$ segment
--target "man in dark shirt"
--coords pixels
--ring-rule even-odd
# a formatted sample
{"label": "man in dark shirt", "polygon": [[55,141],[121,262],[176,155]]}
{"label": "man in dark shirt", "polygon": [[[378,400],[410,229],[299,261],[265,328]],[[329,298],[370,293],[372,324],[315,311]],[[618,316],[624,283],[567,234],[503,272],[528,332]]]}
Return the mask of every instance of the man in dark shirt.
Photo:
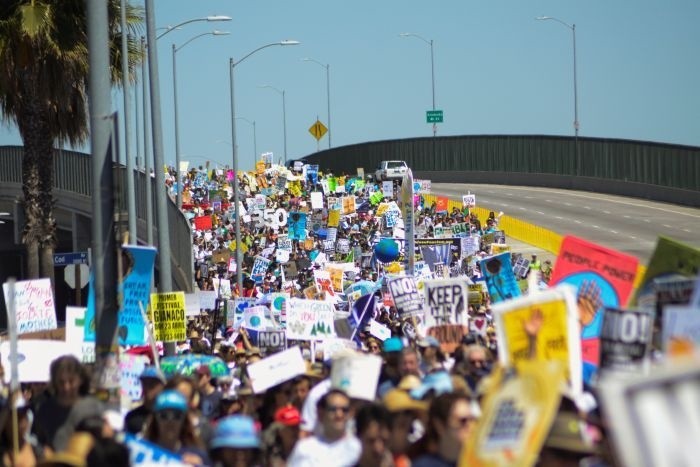
{"label": "man in dark shirt", "polygon": [[145,368],[140,377],[143,393],[143,400],[142,404],[128,413],[125,418],[125,432],[136,435],[141,432],[148,418],[151,414],[153,410],[153,406],[157,397],[163,390],[166,383],[166,379],[164,375],[160,370],[153,366],[150,366]]}
{"label": "man in dark shirt", "polygon": [[197,384],[200,394],[200,409],[203,416],[208,419],[211,420],[219,416],[222,395],[212,382],[212,378],[210,369],[207,365],[202,365],[197,370],[195,375]]}

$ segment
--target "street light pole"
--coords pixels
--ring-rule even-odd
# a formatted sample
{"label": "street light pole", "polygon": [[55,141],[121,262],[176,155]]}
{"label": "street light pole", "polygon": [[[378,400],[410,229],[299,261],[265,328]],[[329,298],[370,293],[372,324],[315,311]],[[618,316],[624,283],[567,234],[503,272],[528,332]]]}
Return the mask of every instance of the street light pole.
{"label": "street light pole", "polygon": [[576,43],[576,27],[575,23],[569,24],[555,17],[545,16],[538,16],[536,20],[552,20],[558,22],[572,31],[573,57],[573,77],[574,99],[574,120],[573,124],[575,132],[575,175],[579,175],[580,162],[579,158],[579,145],[578,141],[579,137],[579,128],[580,126],[578,118],[578,107],[577,84],[577,66]]}
{"label": "street light pole", "polygon": [[[431,66],[431,78],[432,100],[432,111],[436,110],[435,87],[434,59],[434,41],[431,39],[429,40],[417,34],[413,33],[400,33],[399,36],[404,37],[414,37],[421,40],[426,43],[430,48]],[[433,135],[435,138],[437,131],[437,124],[433,122]]]}
{"label": "street light pole", "polygon": [[285,90],[281,90],[273,86],[269,85],[261,85],[260,88],[268,88],[274,90],[279,93],[282,97],[283,121],[283,133],[284,151],[284,155],[285,167],[288,159],[287,154],[287,143],[286,120],[286,107]]}
{"label": "street light pole", "polygon": [[131,116],[129,84],[128,43],[128,36],[126,14],[127,4],[127,0],[121,0],[120,5],[121,49],[121,60],[122,80],[124,111],[124,152],[126,160],[126,180],[128,223],[129,244],[137,244],[137,222],[135,197],[134,162],[134,156],[131,152],[131,124],[130,120]]}
{"label": "street light pole", "polygon": [[246,122],[251,125],[252,125],[253,129],[253,133],[254,153],[254,160],[256,160],[257,156],[257,148],[256,127],[256,122],[255,120],[251,121],[245,117],[236,117],[237,120],[241,120]]}
{"label": "street light pole", "polygon": [[176,53],[191,42],[201,37],[212,35],[215,36],[228,35],[228,32],[215,30],[213,31],[200,34],[193,37],[178,47],[173,43],[172,48],[173,83],[174,107],[175,141],[175,152],[176,160],[175,165],[177,184],[176,204],[180,210],[182,207],[182,194],[183,190],[182,177],[180,173],[180,166],[181,156],[180,149],[179,126],[178,100],[177,97],[177,80]]}
{"label": "street light pole", "polygon": [[318,64],[326,69],[326,80],[327,100],[328,140],[328,146],[329,150],[332,146],[331,139],[331,127],[330,94],[330,74],[329,72],[330,64],[325,64],[312,58],[305,58],[301,60]]}
{"label": "street light pole", "polygon": [[257,48],[252,51],[236,62],[232,57],[229,61],[230,97],[232,136],[232,166],[234,173],[233,188],[234,192],[235,226],[236,248],[236,282],[238,289],[238,293],[242,294],[243,289],[242,284],[242,264],[241,235],[240,226],[241,222],[239,196],[239,186],[238,179],[239,175],[238,168],[238,161],[236,131],[235,98],[234,75],[235,67],[249,57],[263,49],[274,46],[298,45],[300,42],[292,40],[284,40],[278,42],[270,43]]}

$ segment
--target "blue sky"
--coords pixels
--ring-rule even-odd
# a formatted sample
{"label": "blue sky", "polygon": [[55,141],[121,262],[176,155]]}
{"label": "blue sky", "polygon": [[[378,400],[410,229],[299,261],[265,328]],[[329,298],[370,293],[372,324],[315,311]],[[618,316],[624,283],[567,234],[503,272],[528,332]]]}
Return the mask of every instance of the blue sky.
{"label": "blue sky", "polygon": [[[326,78],[322,66],[300,60],[306,56],[330,65],[332,142],[334,147],[367,141],[432,135],[431,126],[425,123],[425,111],[431,107],[430,47],[419,39],[398,37],[400,32],[412,32],[434,41],[436,100],[446,119],[438,128],[438,135],[489,134],[541,134],[568,135],[573,133],[573,68],[571,30],[553,21],[535,21],[535,16],[548,15],[576,25],[580,135],[625,138],[700,146],[700,2],[689,0],[654,1],[650,0],[587,1],[537,0],[468,1],[464,0],[299,1],[155,0],[157,26],[174,25],[188,19],[216,14],[232,16],[233,21],[222,23],[194,23],[172,32],[158,42],[165,155],[166,162],[174,162],[174,139],[171,44],[180,45],[196,34],[217,29],[232,32],[229,36],[199,38],[177,53],[182,159],[199,164],[208,159],[224,164],[231,160],[231,137],[228,58],[238,59],[261,45],[285,39],[301,40],[301,45],[263,49],[236,67],[235,75],[237,115],[256,121],[258,152],[273,151],[277,159],[283,155],[282,103],[280,94],[257,86],[269,84],[286,91],[288,158],[300,157],[316,151],[317,143],[307,130],[318,117],[327,125]],[[253,167],[253,126],[238,120],[237,131],[242,168]],[[5,126],[0,129],[0,144],[20,144],[15,128]],[[115,110],[121,108],[121,94],[113,92]],[[322,149],[328,146],[327,136],[319,142]]]}

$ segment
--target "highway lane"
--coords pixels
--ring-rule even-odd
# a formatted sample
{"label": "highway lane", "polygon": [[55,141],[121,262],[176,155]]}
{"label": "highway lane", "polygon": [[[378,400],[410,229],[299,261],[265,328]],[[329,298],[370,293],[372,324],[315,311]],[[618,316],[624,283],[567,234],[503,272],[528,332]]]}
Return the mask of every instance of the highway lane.
{"label": "highway lane", "polygon": [[563,235],[572,234],[638,257],[643,263],[649,259],[659,235],[663,235],[700,248],[700,209],[633,198],[588,192],[534,187],[476,184],[432,183],[432,193],[460,199],[468,190],[476,195],[477,205],[496,212],[502,211],[506,214],[549,229]]}

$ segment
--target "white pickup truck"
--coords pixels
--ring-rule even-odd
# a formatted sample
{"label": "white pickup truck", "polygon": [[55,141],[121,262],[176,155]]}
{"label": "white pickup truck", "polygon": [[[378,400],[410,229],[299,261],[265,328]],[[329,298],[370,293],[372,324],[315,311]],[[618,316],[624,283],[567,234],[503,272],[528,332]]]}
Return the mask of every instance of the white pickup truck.
{"label": "white pickup truck", "polygon": [[409,169],[405,161],[381,161],[375,172],[375,180],[380,181],[385,181],[389,180],[402,179]]}

